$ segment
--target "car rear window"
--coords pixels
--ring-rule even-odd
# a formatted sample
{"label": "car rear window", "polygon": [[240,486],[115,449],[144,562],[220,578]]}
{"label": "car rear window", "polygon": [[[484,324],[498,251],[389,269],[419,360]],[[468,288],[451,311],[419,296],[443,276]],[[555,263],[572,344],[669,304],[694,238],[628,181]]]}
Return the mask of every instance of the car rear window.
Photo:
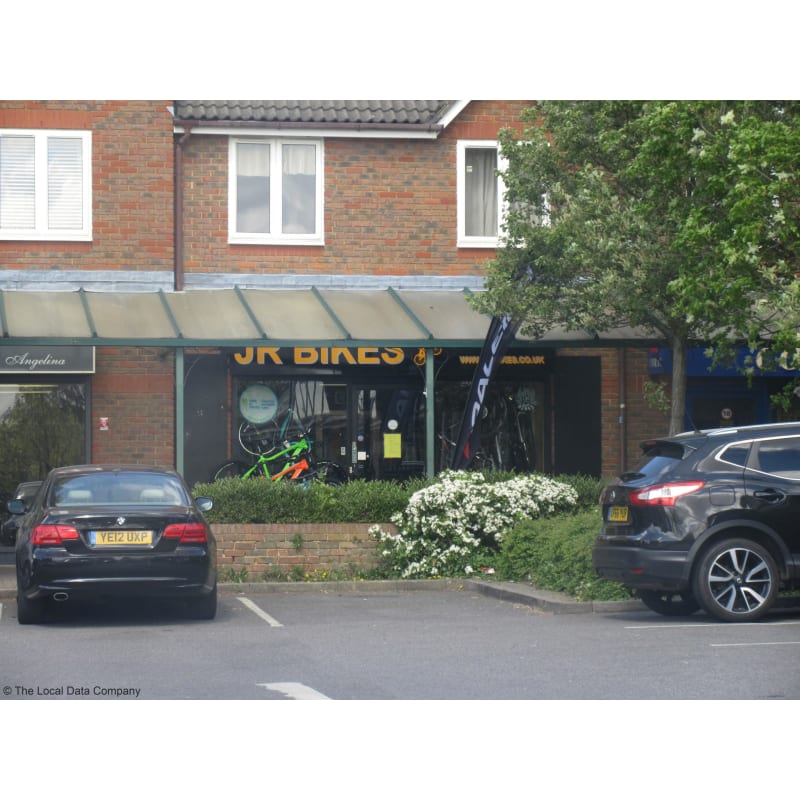
{"label": "car rear window", "polygon": [[656,479],[670,470],[688,454],[689,450],[682,445],[672,442],[656,441],[642,444],[643,454],[640,460],[632,472],[626,473],[621,477],[632,480],[646,477],[650,479]]}
{"label": "car rear window", "polygon": [[51,504],[58,506],[95,505],[188,505],[188,499],[179,481],[170,476],[128,472],[129,473],[101,473],[68,477],[54,486],[51,496]]}

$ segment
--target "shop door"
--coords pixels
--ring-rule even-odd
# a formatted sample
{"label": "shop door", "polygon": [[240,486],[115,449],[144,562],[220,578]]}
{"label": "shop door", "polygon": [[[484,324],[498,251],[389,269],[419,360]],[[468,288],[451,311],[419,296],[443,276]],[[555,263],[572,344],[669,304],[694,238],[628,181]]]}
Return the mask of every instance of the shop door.
{"label": "shop door", "polygon": [[356,477],[379,480],[400,480],[425,474],[425,399],[421,390],[404,387],[373,387],[355,389],[355,420],[352,450],[353,472]]}
{"label": "shop door", "polygon": [[600,359],[596,357],[566,357],[558,359],[554,375],[554,473],[559,474],[580,474],[596,476],[601,475],[601,370]]}

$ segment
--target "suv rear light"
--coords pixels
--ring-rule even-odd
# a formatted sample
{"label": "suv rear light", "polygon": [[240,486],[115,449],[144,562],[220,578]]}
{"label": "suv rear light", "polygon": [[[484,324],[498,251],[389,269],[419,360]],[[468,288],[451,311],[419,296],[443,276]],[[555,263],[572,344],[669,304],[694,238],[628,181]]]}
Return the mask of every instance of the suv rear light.
{"label": "suv rear light", "polygon": [[49,545],[59,545],[68,540],[76,540],[80,538],[80,534],[76,528],[72,526],[56,524],[39,524],[33,530],[31,536],[31,543],[36,546]]}
{"label": "suv rear light", "polygon": [[660,484],[631,492],[629,496],[629,502],[633,505],[640,505],[673,506],[678,498],[698,491],[705,485],[705,481],[686,481]]}
{"label": "suv rear light", "polygon": [[167,538],[177,538],[181,544],[188,543],[205,543],[208,539],[206,525],[196,522],[194,523],[181,523],[169,525],[165,530],[163,536]]}

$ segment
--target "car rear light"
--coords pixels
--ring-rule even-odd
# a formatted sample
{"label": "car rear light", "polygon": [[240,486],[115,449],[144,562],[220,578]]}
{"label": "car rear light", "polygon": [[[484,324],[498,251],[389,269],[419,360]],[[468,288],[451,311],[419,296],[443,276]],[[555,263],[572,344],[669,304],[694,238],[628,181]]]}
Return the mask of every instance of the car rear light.
{"label": "car rear light", "polygon": [[34,546],[51,545],[59,545],[68,540],[76,540],[80,538],[80,534],[76,528],[72,526],[56,524],[39,524],[33,530],[31,536],[31,541]]}
{"label": "car rear light", "polygon": [[644,505],[673,506],[678,498],[698,491],[705,485],[705,481],[688,481],[660,484],[631,492],[629,496],[629,502],[633,505]]}
{"label": "car rear light", "polygon": [[163,535],[167,538],[175,538],[179,539],[179,543],[205,543],[208,539],[206,526],[203,523],[195,522],[193,523],[181,523],[169,525],[165,530]]}

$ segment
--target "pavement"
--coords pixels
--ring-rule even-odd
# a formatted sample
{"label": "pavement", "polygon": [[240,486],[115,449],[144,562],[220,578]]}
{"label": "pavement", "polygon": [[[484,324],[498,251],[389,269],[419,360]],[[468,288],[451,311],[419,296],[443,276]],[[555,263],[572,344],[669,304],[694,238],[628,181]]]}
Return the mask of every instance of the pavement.
{"label": "pavement", "polygon": [[[314,591],[324,593],[438,590],[469,590],[509,602],[533,607],[542,611],[555,614],[646,610],[640,600],[581,602],[561,593],[536,589],[528,585],[493,581],[486,579],[393,580],[370,580],[303,582],[219,583],[220,592],[250,594],[281,592],[285,593]],[[0,563],[0,601],[15,599],[16,595],[15,567],[9,563]]]}

